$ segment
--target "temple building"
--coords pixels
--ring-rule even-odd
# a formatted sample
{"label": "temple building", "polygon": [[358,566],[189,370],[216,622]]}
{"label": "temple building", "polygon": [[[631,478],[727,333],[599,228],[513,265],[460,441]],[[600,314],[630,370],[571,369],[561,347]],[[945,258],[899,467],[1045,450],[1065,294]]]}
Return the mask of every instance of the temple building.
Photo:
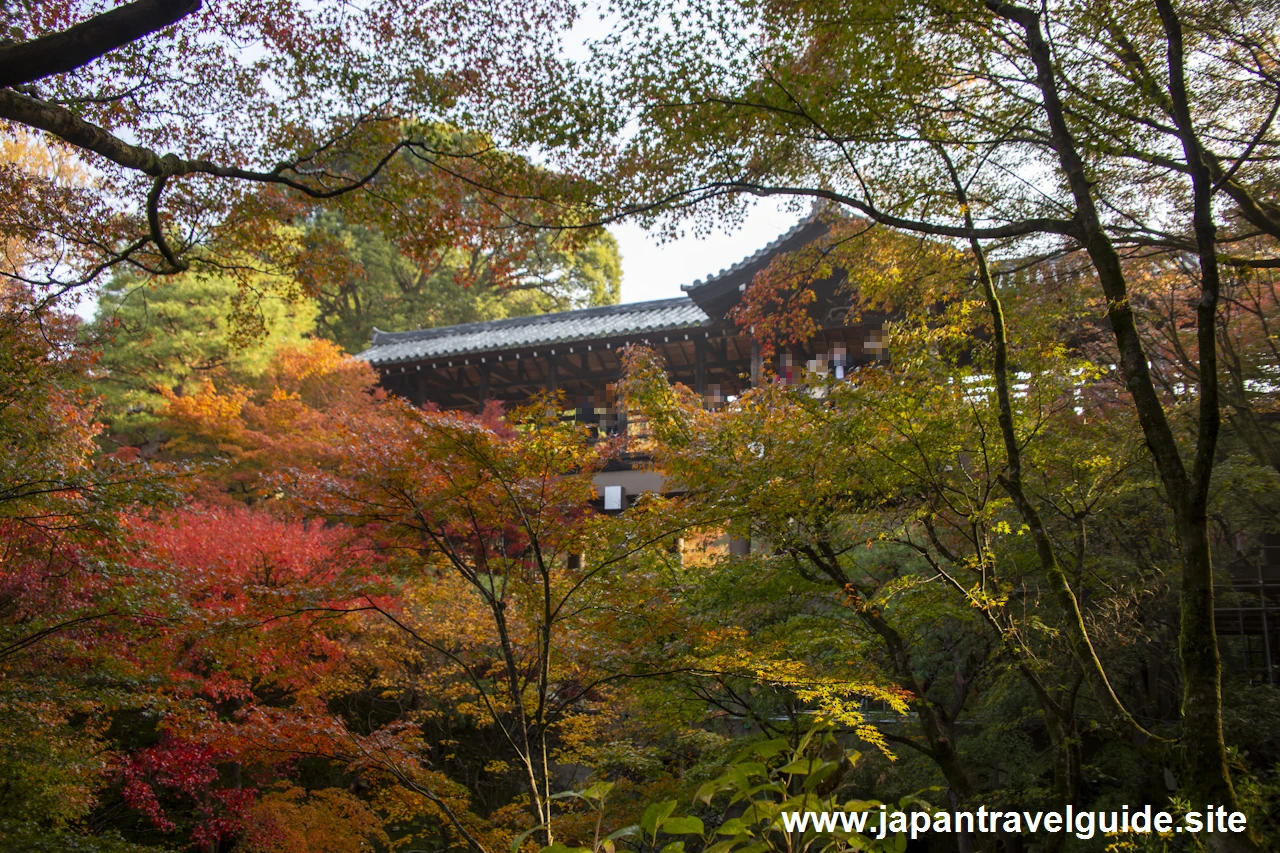
{"label": "temple building", "polygon": [[[761,379],[760,347],[728,317],[755,275],[780,254],[792,251],[822,236],[827,224],[810,216],[760,250],[721,272],[681,287],[685,295],[676,298],[418,330],[388,332],[375,329],[370,347],[357,356],[377,369],[382,387],[417,404],[434,404],[443,409],[480,411],[490,399],[519,405],[543,390],[562,393],[566,415],[610,435],[627,431],[626,404],[615,391],[621,375],[621,349],[639,343],[660,352],[670,378],[695,390],[713,407],[730,400]],[[846,369],[884,357],[881,318],[864,318],[862,325],[847,324],[848,300],[840,298],[838,277],[814,284],[819,297],[812,309],[821,331],[804,347],[780,355],[776,373],[783,377],[800,365],[842,376]],[[662,489],[662,478],[637,459],[624,459],[596,477],[603,510],[620,510],[638,493]]]}
{"label": "temple building", "polygon": [[[433,403],[446,410],[481,410],[489,399],[519,405],[540,391],[561,391],[569,414],[599,427],[603,434],[614,434],[625,427],[625,407],[613,391],[621,372],[620,349],[632,344],[645,344],[661,353],[671,379],[691,387],[714,405],[732,398],[761,378],[759,348],[728,316],[755,275],[779,255],[819,238],[827,226],[811,216],[756,253],[708,278],[684,285],[682,297],[419,330],[388,332],[375,329],[370,347],[358,355],[377,370],[386,390],[419,404]],[[807,362],[810,368],[838,372],[883,356],[880,319],[853,326],[846,323],[848,302],[839,298],[837,278],[816,285],[820,298],[815,309],[821,331],[801,350],[795,349],[781,357],[780,374],[790,365]]]}
{"label": "temple building", "polygon": [[[728,316],[753,278],[776,257],[820,238],[826,226],[811,216],[768,245],[733,266],[682,287],[683,297],[412,331],[374,332],[371,347],[358,355],[377,370],[384,388],[417,404],[433,403],[446,410],[481,410],[489,399],[520,405],[541,391],[562,391],[566,414],[609,435],[627,431],[625,403],[615,391],[621,372],[620,349],[633,344],[647,345],[662,354],[669,377],[701,393],[709,407],[721,405],[762,379],[760,348]],[[1230,581],[1218,586],[1217,626],[1228,664],[1254,682],[1276,684],[1280,674],[1280,536],[1268,534],[1258,539],[1262,547],[1240,555],[1228,565]],[[781,381],[798,369],[825,371],[840,377],[848,369],[887,357],[883,342],[883,316],[865,315],[857,325],[847,322],[849,304],[838,277],[813,284],[819,299],[810,309],[821,331],[804,347],[781,353],[772,373]],[[622,511],[637,494],[664,490],[661,476],[648,468],[644,457],[630,456],[616,461],[596,476],[597,509]],[[744,554],[751,546],[743,539],[727,542],[728,550]]]}

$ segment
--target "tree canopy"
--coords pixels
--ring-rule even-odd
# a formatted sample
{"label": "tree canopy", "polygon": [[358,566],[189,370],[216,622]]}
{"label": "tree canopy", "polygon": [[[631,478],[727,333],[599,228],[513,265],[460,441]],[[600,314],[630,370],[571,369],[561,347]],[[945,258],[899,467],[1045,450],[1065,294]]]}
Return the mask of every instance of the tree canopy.
{"label": "tree canopy", "polygon": [[[890,1],[853,6],[825,1],[623,0],[588,10],[557,0],[514,3],[135,0],[4,4],[0,86],[0,847],[102,851],[467,850],[477,853],[904,853],[908,833],[787,827],[784,812],[1002,809],[1014,822],[931,836],[930,850],[1066,852],[1091,843],[1129,850],[1269,850],[1279,837],[1280,700],[1267,647],[1280,457],[1277,429],[1278,38],[1273,0]],[[511,410],[440,411],[391,396],[358,351],[374,327],[406,328],[610,303],[618,299],[618,249],[602,226],[629,216],[668,235],[732,224],[756,197],[790,198],[823,226],[814,240],[763,263],[729,317],[759,347],[760,373],[739,397],[711,400],[672,382],[652,351],[630,348],[619,393],[631,427],[611,439],[568,417],[554,391]],[[1087,839],[1017,822],[1026,811],[1069,808],[1113,815],[1148,805],[1182,817],[1215,806],[1247,815],[1248,832],[1144,834],[1129,827]],[[769,365],[810,340],[818,300],[884,320],[876,360],[773,374]],[[600,471],[653,465],[667,485],[617,513],[597,507]],[[77,293],[97,297],[100,315],[87,327],[72,313]],[[1235,636],[1215,621],[1224,604],[1238,606]]]}
{"label": "tree canopy", "polygon": [[[595,41],[589,61],[564,64],[541,94],[564,121],[550,125],[529,115],[526,138],[559,147],[561,164],[594,177],[604,215],[625,211],[659,221],[695,204],[730,214],[752,195],[818,199],[886,226],[955,242],[972,254],[976,277],[984,285],[998,349],[997,378],[1024,330],[1005,321],[992,265],[1072,253],[1086,259],[1112,335],[1113,355],[1175,518],[1183,560],[1180,613],[1185,725],[1181,738],[1192,797],[1206,801],[1235,801],[1221,729],[1221,664],[1217,650],[1207,508],[1221,431],[1222,405],[1218,360],[1223,268],[1273,268],[1280,225],[1273,196],[1276,99],[1274,10],[1270,3],[1065,3],[1036,6],[990,0],[980,3],[891,3],[851,10],[823,3],[621,3],[610,35]],[[1198,421],[1190,433],[1173,426],[1183,402],[1153,376],[1146,338],[1161,321],[1136,300],[1132,261],[1194,264],[1197,280],[1194,352],[1177,387],[1192,388]],[[1008,451],[1003,486],[1040,544],[1040,558],[1052,574],[1056,558],[1039,512],[1026,497],[1018,448],[1025,439],[1007,413],[999,427]],[[1067,625],[1099,702],[1113,701],[1083,631]],[[1059,589],[1068,600],[1075,595],[1062,575]]]}
{"label": "tree canopy", "polygon": [[571,240],[548,230],[537,235],[527,255],[513,256],[507,248],[448,248],[430,267],[417,266],[380,233],[361,226],[344,226],[330,217],[321,219],[312,237],[318,246],[335,243],[331,251],[316,252],[316,258],[300,275],[318,307],[317,332],[355,354],[369,344],[372,330],[399,331],[614,304],[620,296],[621,268],[615,239],[600,228]]}

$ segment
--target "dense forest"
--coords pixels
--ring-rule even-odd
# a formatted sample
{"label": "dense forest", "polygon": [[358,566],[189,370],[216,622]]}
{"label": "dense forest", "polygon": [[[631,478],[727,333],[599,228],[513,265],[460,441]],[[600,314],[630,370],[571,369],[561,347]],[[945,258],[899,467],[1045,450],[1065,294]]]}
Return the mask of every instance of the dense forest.
{"label": "dense forest", "polygon": [[[1280,695],[1268,616],[1280,540],[1280,172],[1280,33],[1272,0],[892,1],[866,5],[685,0],[502,3],[11,0],[0,10],[0,644],[0,849],[18,851],[752,853],[1270,850],[1280,843]],[[636,220],[667,239],[735,225],[758,197],[788,198],[826,226],[814,242],[777,255],[744,287],[730,320],[759,347],[759,376],[742,395],[713,401],[671,380],[655,350],[624,349],[626,430],[609,436],[579,421],[554,391],[472,413],[416,406],[387,392],[359,353],[375,329],[412,329],[617,303],[622,263],[607,224]],[[849,318],[886,317],[876,356],[853,368],[791,365],[833,298]],[[622,458],[660,471],[668,486],[616,514],[597,510],[593,475]],[[982,813],[982,826],[874,831],[864,820],[888,814]],[[1059,831],[1032,814],[1068,811],[1112,816]],[[1152,807],[1182,822],[1154,833],[1129,818]],[[1238,830],[1200,831],[1213,809],[1244,819]],[[795,824],[807,812],[859,816],[863,824]]]}

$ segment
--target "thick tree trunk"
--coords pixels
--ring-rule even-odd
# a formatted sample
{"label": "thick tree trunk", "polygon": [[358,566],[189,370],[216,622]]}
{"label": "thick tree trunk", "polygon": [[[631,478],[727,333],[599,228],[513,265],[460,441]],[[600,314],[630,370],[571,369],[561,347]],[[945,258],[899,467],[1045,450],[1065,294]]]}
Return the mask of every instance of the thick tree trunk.
{"label": "thick tree trunk", "polygon": [[[1185,764],[1184,783],[1194,805],[1224,805],[1235,811],[1239,806],[1228,765],[1222,726],[1221,663],[1215,622],[1212,556],[1208,532],[1207,503],[1221,421],[1218,365],[1217,316],[1221,286],[1216,229],[1212,206],[1214,191],[1209,164],[1193,121],[1185,75],[1185,50],[1181,19],[1171,0],[1154,0],[1166,36],[1170,107],[1192,183],[1192,221],[1200,270],[1200,298],[1197,305],[1198,383],[1198,429],[1194,458],[1190,467],[1190,488],[1183,493],[1168,495],[1174,506],[1183,567],[1180,595],[1180,653],[1184,680],[1182,742]],[[1210,846],[1222,850],[1255,850],[1250,838],[1219,834],[1210,836]]]}
{"label": "thick tree trunk", "polygon": [[[1180,622],[1179,647],[1183,677],[1182,738],[1182,771],[1179,775],[1181,785],[1193,806],[1224,805],[1233,811],[1239,808],[1227,761],[1222,726],[1221,663],[1216,637],[1212,566],[1206,519],[1202,514],[1197,518],[1193,507],[1183,506],[1178,513],[1178,536],[1182,554],[1183,568],[1180,596]],[[1222,850],[1255,850],[1254,845],[1245,838],[1219,833],[1210,837],[1212,847]],[[1203,637],[1215,638],[1213,642],[1202,642]]]}
{"label": "thick tree trunk", "polygon": [[[1221,727],[1221,665],[1214,626],[1212,571],[1205,507],[1219,424],[1215,327],[1218,285],[1209,173],[1191,125],[1181,73],[1181,46],[1176,13],[1168,0],[1155,0],[1168,36],[1171,96],[1177,125],[1194,184],[1194,222],[1201,265],[1202,295],[1197,312],[1200,369],[1199,432],[1195,456],[1189,472],[1155,386],[1137,326],[1120,257],[1105,230],[1093,195],[1092,182],[1069,124],[1059,91],[1058,73],[1038,9],[998,0],[986,0],[987,9],[1022,29],[1055,152],[1076,206],[1077,239],[1087,251],[1107,299],[1109,318],[1120,355],[1123,376],[1174,515],[1183,561],[1180,638],[1184,680],[1184,719],[1180,743],[1184,757],[1183,788],[1194,806],[1212,803],[1236,810],[1239,805],[1230,779]],[[1257,850],[1249,837],[1219,833],[1210,836],[1210,844],[1221,850]]]}

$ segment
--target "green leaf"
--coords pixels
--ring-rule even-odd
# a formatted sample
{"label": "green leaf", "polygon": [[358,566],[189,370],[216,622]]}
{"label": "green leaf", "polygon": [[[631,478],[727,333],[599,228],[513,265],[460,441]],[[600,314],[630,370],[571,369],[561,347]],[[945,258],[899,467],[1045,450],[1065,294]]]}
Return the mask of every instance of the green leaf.
{"label": "green leaf", "polygon": [[745,791],[743,796],[750,798],[762,792],[770,792],[785,796],[787,793],[786,787],[780,783],[772,782],[767,782],[753,787]]}
{"label": "green leaf", "polygon": [[765,800],[752,801],[744,816],[755,822],[768,821],[772,821],[779,811],[779,805]]}
{"label": "green leaf", "polygon": [[789,742],[784,738],[775,738],[755,745],[749,748],[748,754],[754,753],[762,758],[767,759],[772,757],[790,748]]}
{"label": "green leaf", "polygon": [[871,811],[879,808],[882,802],[870,800],[850,800],[843,804],[842,810],[848,812],[854,812]]}
{"label": "green leaf", "polygon": [[822,762],[818,768],[808,775],[804,782],[803,787],[805,791],[813,791],[837,769],[838,765],[833,762]]}
{"label": "green leaf", "polygon": [[721,779],[716,779],[703,784],[697,790],[693,799],[709,804],[717,793],[730,786],[723,785]]}
{"label": "green leaf", "polygon": [[751,756],[758,756],[762,758],[771,758],[785,749],[790,749],[791,745],[786,738],[774,738],[770,740],[763,740],[759,743],[753,743],[736,755],[730,763],[736,765]]}
{"label": "green leaf", "polygon": [[641,831],[639,825],[631,825],[618,829],[606,836],[606,841],[613,841],[621,838],[639,835]]}
{"label": "green leaf", "polygon": [[727,776],[731,774],[740,776],[745,779],[754,776],[768,776],[768,767],[762,762],[751,761],[736,763],[733,767],[730,773],[724,774]]}
{"label": "green leaf", "polygon": [[517,853],[520,847],[529,836],[538,831],[546,828],[546,824],[541,824],[533,827],[519,834],[513,841],[511,847],[512,853]]}
{"label": "green leaf", "polygon": [[640,827],[651,836],[655,836],[659,828],[667,817],[671,815],[676,806],[676,800],[670,800],[649,805],[644,812],[640,820]]}
{"label": "green leaf", "polygon": [[690,816],[683,817],[673,817],[666,820],[661,827],[663,832],[669,834],[680,834],[703,835],[705,830],[703,823],[698,817]]}
{"label": "green leaf", "polygon": [[614,787],[616,783],[605,781],[598,781],[581,792],[582,797],[591,800],[599,802],[604,800]]}
{"label": "green leaf", "polygon": [[751,832],[751,826],[746,821],[736,816],[725,821],[716,829],[716,834],[723,835],[737,835]]}
{"label": "green leaf", "polygon": [[802,754],[806,751],[809,744],[814,737],[820,737],[825,741],[830,733],[830,729],[829,724],[819,724],[810,728],[803,736],[795,751],[798,754]]}

